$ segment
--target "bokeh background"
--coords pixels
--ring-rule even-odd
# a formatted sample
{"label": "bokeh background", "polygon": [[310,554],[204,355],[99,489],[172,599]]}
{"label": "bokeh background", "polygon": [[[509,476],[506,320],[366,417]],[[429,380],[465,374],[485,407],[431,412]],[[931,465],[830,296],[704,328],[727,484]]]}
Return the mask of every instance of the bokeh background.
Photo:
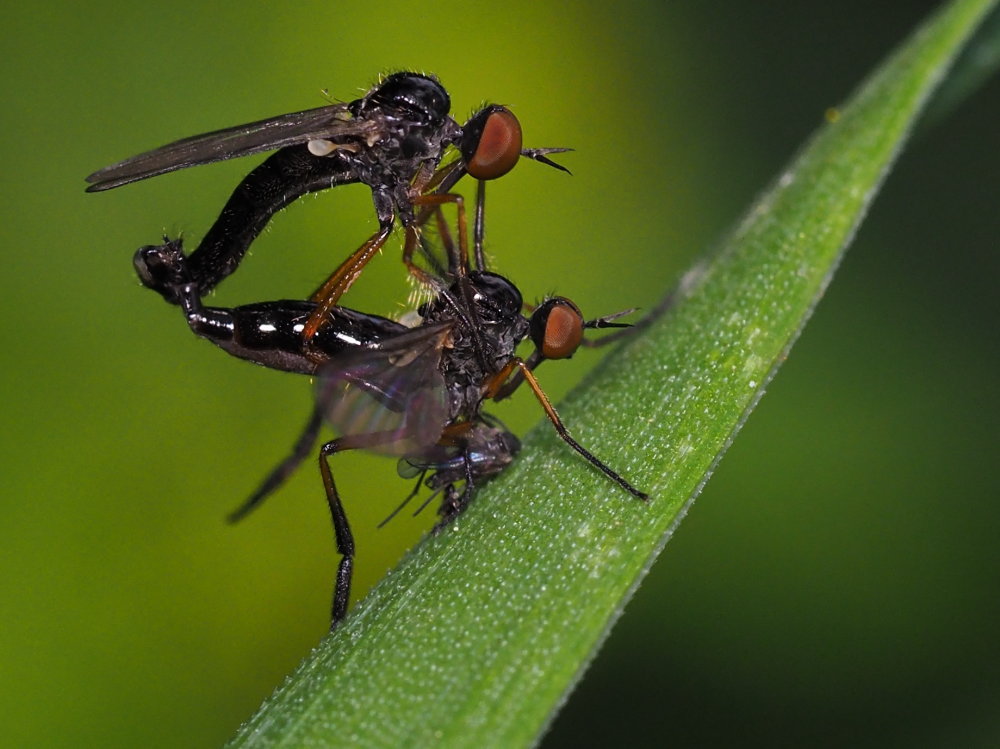
{"label": "bokeh background", "polygon": [[[325,632],[336,555],[313,461],[259,511],[235,528],[223,520],[290,445],[308,414],[311,391],[305,378],[253,368],[192,337],[177,312],[137,285],[130,263],[134,248],[180,232],[196,243],[252,160],[201,167],[98,195],[83,194],[83,176],[96,168],[181,136],[325,103],[319,90],[350,100],[388,69],[419,69],[440,75],[460,119],[486,99],[511,105],[524,122],[527,145],[571,145],[570,177],[528,162],[488,190],[488,239],[499,268],[531,299],[558,290],[593,315],[655,303],[699,254],[719,238],[821,120],[936,3],[742,3],[460,3],[128,4],[24,3],[4,12],[2,72],[3,257],[0,297],[4,429],[0,433],[0,744],[14,747],[210,747],[220,745]],[[997,453],[1000,87],[995,80],[906,151],[812,320],[779,375],[546,737],[547,746],[628,745],[996,746],[1000,738],[1000,504]],[[278,216],[243,267],[212,299],[220,305],[303,296],[375,227],[368,191],[355,185],[301,201]],[[389,459],[355,456],[335,466],[359,538],[357,594],[373,584],[434,521],[430,513],[374,528],[408,489]],[[409,291],[393,245],[350,292],[348,303],[367,312],[397,313]],[[557,399],[598,359],[589,353],[542,371],[543,383]],[[500,414],[520,431],[541,417],[524,394]]]}

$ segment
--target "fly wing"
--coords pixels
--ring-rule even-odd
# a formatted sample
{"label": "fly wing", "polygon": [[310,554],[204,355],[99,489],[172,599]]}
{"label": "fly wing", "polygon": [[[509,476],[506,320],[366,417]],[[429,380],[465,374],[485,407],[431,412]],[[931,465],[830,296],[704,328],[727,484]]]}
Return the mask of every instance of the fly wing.
{"label": "fly wing", "polygon": [[377,452],[393,455],[417,454],[436,443],[449,419],[450,407],[448,389],[439,368],[442,352],[450,337],[451,323],[422,326],[400,334],[374,347],[360,350],[333,360],[321,370],[317,383],[317,406],[332,427],[341,435],[380,434],[386,439],[371,449]]}
{"label": "fly wing", "polygon": [[336,104],[282,115],[186,138],[138,155],[99,170],[88,176],[88,192],[101,191],[187,167],[240,157],[319,139],[339,140],[369,138],[378,126],[374,121],[352,119],[346,104]]}

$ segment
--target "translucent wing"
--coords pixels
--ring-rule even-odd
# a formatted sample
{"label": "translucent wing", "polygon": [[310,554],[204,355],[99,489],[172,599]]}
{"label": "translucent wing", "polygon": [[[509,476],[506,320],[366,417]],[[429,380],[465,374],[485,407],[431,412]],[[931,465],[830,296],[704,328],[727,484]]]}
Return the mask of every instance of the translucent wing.
{"label": "translucent wing", "polygon": [[396,455],[418,454],[437,442],[450,416],[448,391],[438,366],[451,330],[451,323],[422,326],[396,336],[374,347],[359,350],[333,360],[321,370],[317,383],[317,403],[328,422],[342,435],[354,435],[384,433],[387,440],[371,449],[385,454]]}
{"label": "translucent wing", "polygon": [[374,135],[379,126],[375,120],[353,120],[345,104],[337,104],[281,115],[182,139],[156,149],[143,153],[97,171],[87,177],[88,192],[101,191],[187,167],[240,157],[319,139],[328,139],[334,142],[367,139]]}

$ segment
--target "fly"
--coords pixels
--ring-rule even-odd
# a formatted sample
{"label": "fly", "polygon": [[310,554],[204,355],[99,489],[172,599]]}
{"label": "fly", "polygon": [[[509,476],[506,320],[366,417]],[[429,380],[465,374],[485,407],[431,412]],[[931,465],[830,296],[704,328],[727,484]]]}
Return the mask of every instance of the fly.
{"label": "fly", "polygon": [[[87,177],[88,191],[102,191],[191,166],[276,150],[239,184],[198,247],[186,258],[184,279],[177,279],[170,255],[182,252],[180,239],[140,248],[134,260],[143,284],[161,294],[169,302],[178,304],[182,286],[190,286],[203,296],[237,269],[250,245],[276,212],[305,194],[359,181],[371,188],[379,229],[339,266],[310,298],[318,304],[303,333],[306,339],[313,337],[329,312],[387,240],[397,217],[405,229],[404,261],[411,273],[424,283],[429,279],[412,260],[419,241],[419,229],[436,206],[461,199],[448,193],[465,173],[478,180],[475,235],[476,262],[484,268],[482,248],[485,182],[506,175],[522,156],[568,171],[546,157],[567,148],[523,149],[520,123],[510,110],[498,104],[483,107],[462,126],[449,115],[451,97],[434,77],[409,72],[392,73],[358,100],[277,116],[180,140],[96,171]],[[440,167],[449,147],[459,151],[456,159]]]}

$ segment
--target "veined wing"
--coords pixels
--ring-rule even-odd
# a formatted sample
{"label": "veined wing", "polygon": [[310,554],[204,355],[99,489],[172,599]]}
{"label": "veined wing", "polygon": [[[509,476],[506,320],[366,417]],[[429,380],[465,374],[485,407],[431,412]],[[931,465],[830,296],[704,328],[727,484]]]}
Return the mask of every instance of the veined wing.
{"label": "veined wing", "polygon": [[334,359],[321,370],[317,382],[317,405],[331,426],[342,435],[394,433],[395,437],[373,449],[384,454],[401,455],[415,453],[437,442],[450,416],[449,392],[438,365],[451,332],[451,322],[422,326],[393,337],[373,347],[358,350]]}
{"label": "veined wing", "polygon": [[187,167],[240,157],[319,139],[328,139],[336,142],[367,141],[376,135],[379,127],[376,121],[353,119],[345,104],[335,104],[299,112],[295,112],[185,138],[127,159],[97,171],[87,177],[88,192],[101,191]]}

